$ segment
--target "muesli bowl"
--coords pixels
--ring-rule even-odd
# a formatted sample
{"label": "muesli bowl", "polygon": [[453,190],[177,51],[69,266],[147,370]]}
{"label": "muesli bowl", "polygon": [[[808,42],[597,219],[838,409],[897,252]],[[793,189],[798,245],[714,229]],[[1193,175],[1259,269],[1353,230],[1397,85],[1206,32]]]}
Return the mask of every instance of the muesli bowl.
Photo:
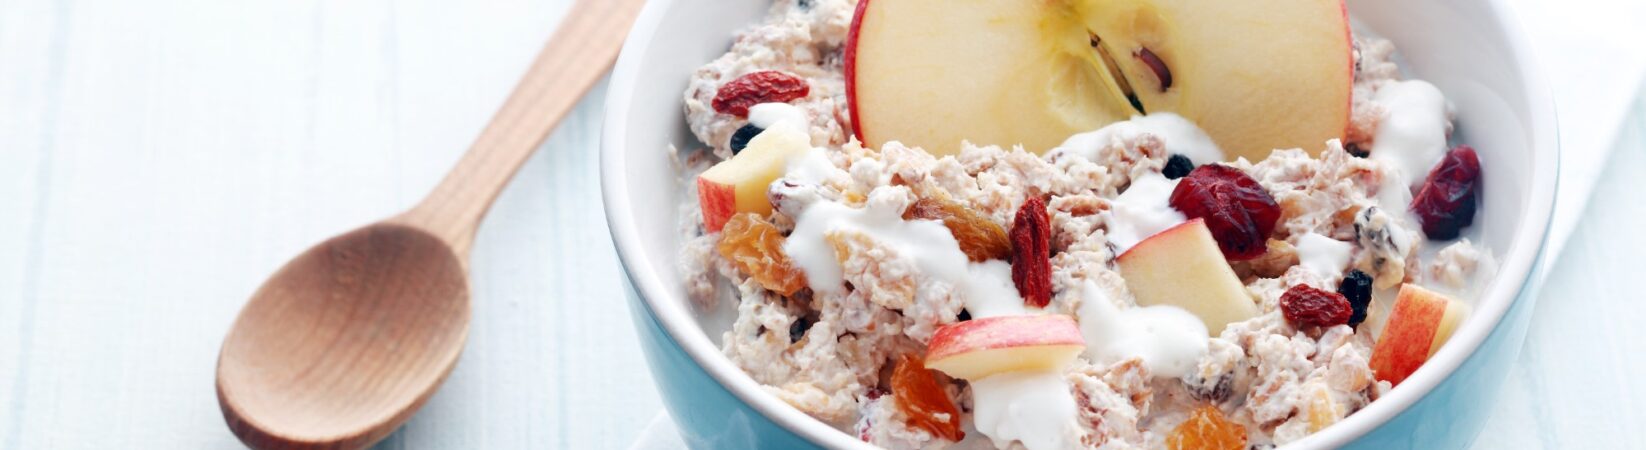
{"label": "muesli bowl", "polygon": [[[1537,289],[1535,273],[1553,200],[1558,153],[1552,105],[1510,11],[1495,1],[1471,1],[1440,4],[1414,1],[1349,1],[1351,16],[1392,41],[1403,51],[1407,70],[1439,87],[1454,106],[1458,120],[1456,139],[1483,149],[1482,166],[1491,168],[1484,180],[1482,205],[1470,237],[1497,257],[1500,267],[1475,301],[1474,311],[1445,346],[1395,389],[1340,422],[1291,445],[1299,448],[1350,447],[1462,447],[1478,432],[1510,362],[1517,356]],[[679,99],[692,72],[725,51],[734,34],[766,13],[766,0],[657,0],[647,5],[626,45],[610,83],[602,151],[602,176],[607,218],[628,279],[631,306],[654,377],[681,432],[694,447],[864,447],[861,441],[809,416],[769,394],[721,353],[716,338],[725,328],[692,312],[676,262],[682,242],[677,225],[686,193],[678,189],[678,170],[664,149],[702,146],[685,127]]]}

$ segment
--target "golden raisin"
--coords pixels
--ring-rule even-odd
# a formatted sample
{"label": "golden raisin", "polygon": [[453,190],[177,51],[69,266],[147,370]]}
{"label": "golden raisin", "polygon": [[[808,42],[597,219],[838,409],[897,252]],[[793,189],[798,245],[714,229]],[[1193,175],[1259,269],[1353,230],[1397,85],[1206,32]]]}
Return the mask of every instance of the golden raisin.
{"label": "golden raisin", "polygon": [[1223,449],[1240,450],[1247,448],[1247,439],[1245,427],[1228,420],[1220,409],[1212,405],[1205,405],[1194,410],[1187,419],[1174,430],[1167,438],[1167,448],[1174,450],[1219,450]]}
{"label": "golden raisin", "polygon": [[766,289],[787,296],[793,295],[807,284],[804,275],[782,251],[785,238],[775,226],[754,212],[734,216],[724,225],[717,248],[719,254]]}
{"label": "golden raisin", "polygon": [[923,429],[938,437],[957,442],[965,437],[960,425],[960,414],[958,408],[939,383],[932,371],[926,368],[919,357],[904,353],[900,358],[891,377],[891,390],[899,408],[908,418],[911,426]]}
{"label": "golden raisin", "polygon": [[903,215],[904,219],[916,219],[941,220],[958,242],[961,250],[974,262],[981,262],[993,259],[1004,259],[1009,257],[1012,249],[1011,243],[1004,228],[978,213],[950,199],[945,195],[923,196],[907,209]]}

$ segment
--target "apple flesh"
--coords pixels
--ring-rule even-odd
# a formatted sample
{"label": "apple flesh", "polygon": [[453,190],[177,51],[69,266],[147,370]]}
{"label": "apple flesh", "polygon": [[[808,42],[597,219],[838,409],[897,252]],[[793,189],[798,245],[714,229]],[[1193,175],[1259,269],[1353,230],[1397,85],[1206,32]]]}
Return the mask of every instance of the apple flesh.
{"label": "apple flesh", "polygon": [[1137,113],[1091,44],[1091,37],[1068,1],[1060,0],[860,0],[845,48],[844,67],[851,118],[857,137],[873,149],[893,140],[939,155],[959,153],[963,140],[980,145],[1022,146],[1038,153],[1055,147],[1072,134],[1094,130]]}
{"label": "apple flesh", "polygon": [[746,213],[768,214],[773,210],[767,196],[769,185],[783,174],[789,157],[811,149],[807,132],[786,127],[775,127],[762,132],[752,139],[743,150],[730,159],[720,162],[697,177],[698,196],[705,230],[718,233],[733,214]]}
{"label": "apple flesh", "polygon": [[1369,363],[1377,379],[1398,385],[1416,370],[1446,342],[1468,314],[1468,306],[1444,295],[1408,283],[1402,285],[1392,312],[1373,349],[1373,353]]}
{"label": "apple flesh", "polygon": [[1260,161],[1274,149],[1301,148],[1317,154],[1327,140],[1341,137],[1348,124],[1353,82],[1353,58],[1346,11],[1341,0],[1075,0],[1082,2],[1087,25],[1100,39],[1146,111],[1172,111],[1200,125],[1227,154]]}
{"label": "apple flesh", "polygon": [[929,342],[926,366],[962,379],[976,380],[1004,372],[1061,368],[1075,359],[1084,349],[1085,342],[1075,321],[1069,316],[1057,314],[986,317],[945,325],[937,329]]}
{"label": "apple flesh", "polygon": [[1121,275],[1140,306],[1171,305],[1186,309],[1202,320],[1211,336],[1218,336],[1227,324],[1247,320],[1257,314],[1257,308],[1246,289],[1228,263],[1202,219],[1193,219],[1150,236],[1120,255],[1117,260]]}
{"label": "apple flesh", "polygon": [[[1346,12],[1338,0],[865,0],[859,2],[845,49],[845,79],[851,117],[858,138],[874,149],[893,139],[940,155],[958,153],[962,140],[981,145],[1019,145],[1038,153],[1054,147],[1072,134],[1093,130],[1141,112],[1174,112],[1198,124],[1232,158],[1260,159],[1276,148],[1302,148],[1317,154],[1329,139],[1341,137],[1348,124],[1354,62]],[[1135,109],[1127,94],[1134,95],[1143,111]]]}

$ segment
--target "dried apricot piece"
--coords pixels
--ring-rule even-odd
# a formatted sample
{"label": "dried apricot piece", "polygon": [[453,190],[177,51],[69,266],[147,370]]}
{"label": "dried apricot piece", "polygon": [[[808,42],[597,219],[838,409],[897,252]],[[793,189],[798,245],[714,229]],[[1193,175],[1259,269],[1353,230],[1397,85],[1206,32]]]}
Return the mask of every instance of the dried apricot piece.
{"label": "dried apricot piece", "polygon": [[723,227],[717,249],[718,253],[741,271],[757,281],[765,289],[787,296],[793,295],[807,285],[804,273],[798,269],[782,250],[785,239],[780,230],[756,213],[744,213],[732,217]]}
{"label": "dried apricot piece", "polygon": [[1245,427],[1227,419],[1221,410],[1212,405],[1204,405],[1194,410],[1186,420],[1175,428],[1167,438],[1167,448],[1173,450],[1242,450],[1247,448],[1247,439]]}
{"label": "dried apricot piece", "polygon": [[981,262],[993,259],[1006,259],[1010,255],[1012,247],[1004,228],[978,213],[942,195],[921,197],[903,213],[904,219],[916,219],[939,220],[949,229],[970,261]]}
{"label": "dried apricot piece", "polygon": [[919,357],[909,354],[904,354],[899,358],[891,378],[891,390],[899,408],[908,418],[911,426],[926,430],[935,436],[957,442],[965,437],[960,425],[960,412],[955,404],[942,387],[931,370],[925,368],[923,362]]}

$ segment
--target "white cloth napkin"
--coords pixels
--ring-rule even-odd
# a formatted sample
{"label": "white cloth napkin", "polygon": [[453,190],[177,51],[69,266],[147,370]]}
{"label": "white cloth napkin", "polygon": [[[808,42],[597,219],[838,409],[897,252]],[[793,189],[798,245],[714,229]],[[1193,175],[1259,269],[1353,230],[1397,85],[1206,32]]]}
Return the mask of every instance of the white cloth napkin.
{"label": "white cloth napkin", "polygon": [[[1548,245],[1545,249],[1546,264],[1541,277],[1553,266],[1586,206],[1591,193],[1613,148],[1613,144],[1646,75],[1646,27],[1640,27],[1637,21],[1646,16],[1646,4],[1605,0],[1572,0],[1560,2],[1537,0],[1512,0],[1534,46],[1539,65],[1550,82],[1557,106],[1562,154],[1559,189]],[[643,430],[630,450],[669,450],[687,448],[667,412],[660,412]]]}

